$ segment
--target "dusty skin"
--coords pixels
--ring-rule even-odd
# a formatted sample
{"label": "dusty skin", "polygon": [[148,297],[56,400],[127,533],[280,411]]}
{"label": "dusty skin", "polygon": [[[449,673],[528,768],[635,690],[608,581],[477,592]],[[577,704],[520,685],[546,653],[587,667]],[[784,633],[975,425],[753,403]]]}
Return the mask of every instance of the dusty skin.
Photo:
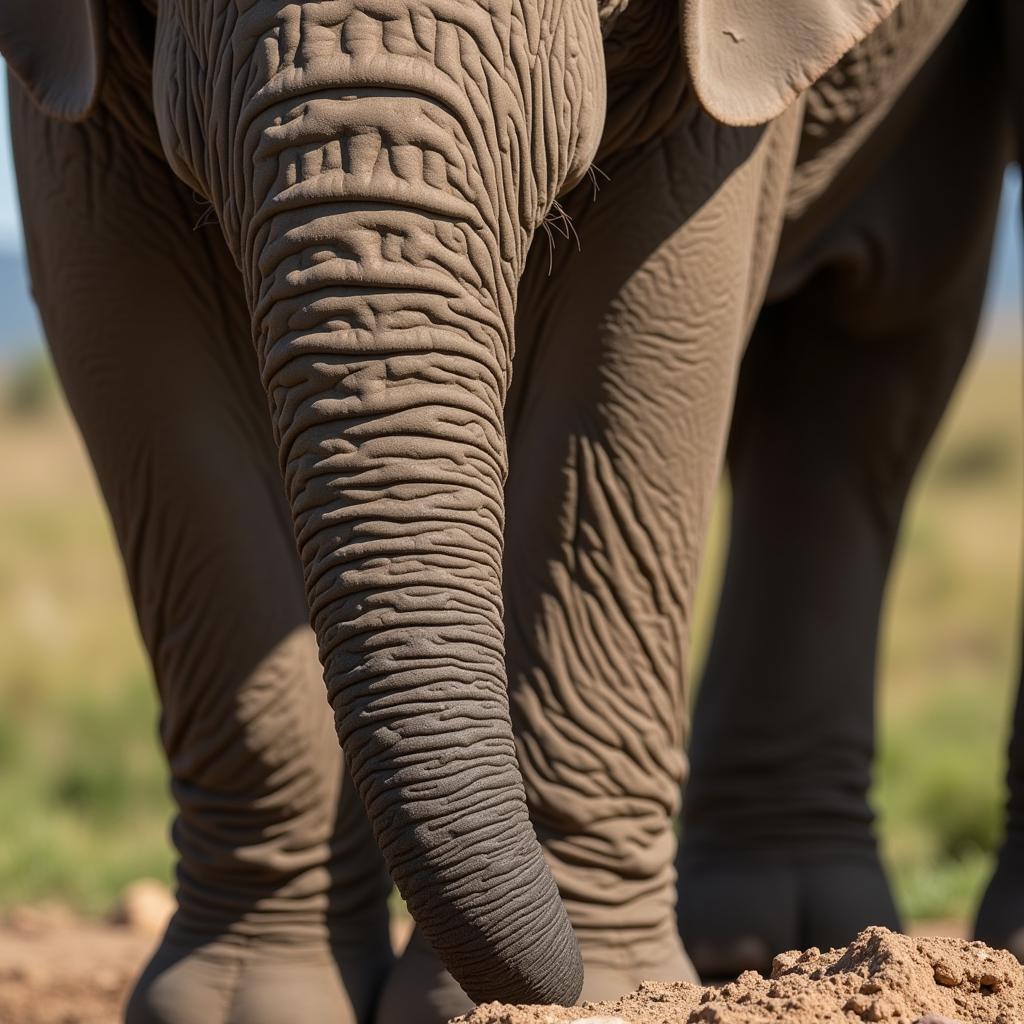
{"label": "dusty skin", "polygon": [[721,988],[705,988],[687,983],[645,983],[635,992],[616,1001],[583,1004],[581,1008],[487,1004],[456,1020],[462,1024],[699,1024],[823,1024],[827,1022],[888,1022],[892,1024],[1016,1024],[1024,1019],[1024,969],[1010,953],[991,949],[982,943],[942,937],[914,938],[876,927],[865,929],[847,949],[782,953],[775,958],[770,979],[751,971]]}

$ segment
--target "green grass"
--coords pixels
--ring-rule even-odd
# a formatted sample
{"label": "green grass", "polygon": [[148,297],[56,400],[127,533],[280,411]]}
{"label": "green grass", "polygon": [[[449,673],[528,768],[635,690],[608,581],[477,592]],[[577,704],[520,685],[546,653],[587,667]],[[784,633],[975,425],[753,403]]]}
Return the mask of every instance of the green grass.
{"label": "green grass", "polygon": [[0,386],[0,468],[5,482],[0,491],[0,823],[0,907],[55,897],[87,912],[105,912],[126,883],[143,875],[170,879],[171,859],[168,836],[170,810],[165,771],[156,740],[157,709],[150,674],[138,640],[109,525],[80,442],[61,405],[45,367],[28,366]]}
{"label": "green grass", "polygon": [[[90,913],[107,909],[124,883],[143,875],[170,878],[169,801],[156,735],[157,708],[108,525],[79,440],[44,371],[30,366],[0,387],[0,751],[0,907],[54,896]],[[1022,469],[1020,370],[1017,359],[991,352],[971,366],[913,493],[886,608],[880,668],[879,751],[875,797],[884,849],[904,912],[912,918],[968,917],[985,881],[1001,824],[1003,753],[1017,671]],[[725,539],[721,515],[714,525],[698,609],[693,661],[702,659]]]}
{"label": "green grass", "polygon": [[0,733],[0,814],[8,841],[0,845],[0,903],[21,903],[56,897],[86,911],[103,912],[126,883],[142,875],[169,878],[169,853],[166,835],[169,808],[164,771],[153,738],[153,701],[146,676],[124,680],[109,693],[97,695],[84,691],[38,697],[11,716]]}
{"label": "green grass", "polygon": [[913,918],[970,918],[989,873],[1002,826],[1005,750],[1018,675],[1020,616],[1022,445],[1019,359],[1004,352],[979,359],[969,369],[912,496],[887,606],[881,663],[880,746],[876,793],[884,850],[904,913]]}

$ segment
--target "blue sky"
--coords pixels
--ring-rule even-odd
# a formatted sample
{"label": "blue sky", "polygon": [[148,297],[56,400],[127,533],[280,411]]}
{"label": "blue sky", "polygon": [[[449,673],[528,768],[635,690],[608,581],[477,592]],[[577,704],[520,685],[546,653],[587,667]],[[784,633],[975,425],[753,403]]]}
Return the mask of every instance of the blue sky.
{"label": "blue sky", "polygon": [[1007,174],[990,275],[988,301],[989,308],[998,310],[1000,316],[1020,321],[1022,266],[1021,177],[1019,169],[1015,167]]}
{"label": "blue sky", "polygon": [[0,72],[0,247],[7,249],[20,247],[20,232],[10,151],[6,91],[6,77]]}
{"label": "blue sky", "polygon": [[[1015,170],[1008,176],[993,262],[989,298],[989,309],[997,313],[999,319],[1018,316],[1021,279],[1020,175]],[[0,250],[20,249],[21,241],[9,140],[5,77],[0,73]]]}

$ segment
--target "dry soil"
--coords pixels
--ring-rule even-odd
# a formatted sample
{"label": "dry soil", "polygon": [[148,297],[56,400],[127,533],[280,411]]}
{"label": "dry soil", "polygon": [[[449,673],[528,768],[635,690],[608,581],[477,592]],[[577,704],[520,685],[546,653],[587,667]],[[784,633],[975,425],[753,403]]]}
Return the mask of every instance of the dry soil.
{"label": "dry soil", "polygon": [[582,1008],[514,1007],[492,1002],[457,1020],[462,1024],[724,1024],[856,1024],[860,1021],[890,1024],[1022,1024],[1024,1020],[1024,969],[1009,952],[993,950],[981,943],[946,937],[909,937],[878,928],[868,928],[843,950],[788,952],[776,957],[770,979],[749,971],[722,988],[706,988],[686,983],[666,984],[646,983],[637,992],[613,1002],[584,1004]]}
{"label": "dry soil", "polygon": [[115,1024],[134,978],[155,944],[155,938],[145,930],[129,926],[82,921],[57,908],[30,908],[11,913],[0,928],[0,1024]]}

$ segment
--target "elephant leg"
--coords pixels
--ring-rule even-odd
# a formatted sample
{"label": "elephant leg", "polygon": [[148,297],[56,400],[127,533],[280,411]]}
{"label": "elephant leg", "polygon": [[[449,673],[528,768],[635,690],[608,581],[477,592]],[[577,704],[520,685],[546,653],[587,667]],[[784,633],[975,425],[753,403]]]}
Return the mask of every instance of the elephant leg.
{"label": "elephant leg", "polygon": [[[579,941],[585,968],[583,1000],[615,998],[647,979],[693,979],[675,924],[674,827],[684,760],[684,673],[691,603],[704,533],[720,467],[739,355],[767,277],[781,216],[781,205],[796,136],[796,112],[765,130],[725,130],[692,110],[668,137],[600,163],[606,176],[596,197],[588,181],[562,202],[577,238],[551,249],[543,235],[531,252],[519,299],[516,363],[507,414],[510,455],[504,576],[506,642],[512,715],[531,817]],[[433,1024],[469,1005],[416,936],[389,981],[380,1021]]]}
{"label": "elephant leg", "polygon": [[288,1021],[365,1022],[391,961],[386,901],[390,886],[362,809],[343,771],[306,606],[290,520],[281,491],[264,396],[257,376],[239,278],[215,225],[203,226],[204,210],[169,171],[144,123],[101,109],[82,127],[45,120],[12,82],[12,122],[21,199],[33,284],[52,353],[107,502],[161,699],[160,736],[166,751],[177,812],[174,822],[179,908],[130,1000],[126,1017],[134,1024],[271,1024]]}
{"label": "elephant leg", "polygon": [[784,232],[779,278],[789,282],[790,294],[765,307],[742,367],[728,454],[732,487],[731,542],[717,621],[695,712],[679,858],[681,934],[702,976],[722,977],[769,966],[773,955],[788,948],[843,946],[865,925],[900,923],[876,851],[868,793],[874,744],[875,668],[880,609],[906,494],[972,345],[984,290],[1006,149],[998,75],[967,42],[946,49],[930,75],[926,99],[910,96],[918,114],[873,167],[870,145],[837,181],[836,188],[856,197],[827,221],[828,195],[815,215],[823,220],[801,248],[788,247]]}
{"label": "elephant leg", "polygon": [[975,937],[996,948],[1006,948],[1024,963],[1024,678],[1018,684],[1008,754],[1007,786],[1008,796],[1004,837],[998,852],[995,869],[987,885],[979,906],[973,930]]}
{"label": "elephant leg", "polygon": [[595,1000],[621,996],[645,980],[692,980],[693,970],[676,929],[674,858],[679,785],[685,773],[686,666],[693,598],[731,412],[738,362],[768,276],[800,119],[795,110],[759,135],[727,130],[698,114],[657,143],[609,161],[598,198],[578,192],[570,210],[580,242],[549,278],[544,250],[536,253],[522,298],[522,370],[513,391],[505,597],[513,715],[531,814],[581,944],[585,966],[584,997]]}
{"label": "elephant leg", "polygon": [[1018,685],[1010,738],[1007,779],[1009,793],[1004,838],[997,857],[995,869],[982,897],[973,929],[974,936],[994,947],[1008,949],[1024,963],[1024,679]]}

